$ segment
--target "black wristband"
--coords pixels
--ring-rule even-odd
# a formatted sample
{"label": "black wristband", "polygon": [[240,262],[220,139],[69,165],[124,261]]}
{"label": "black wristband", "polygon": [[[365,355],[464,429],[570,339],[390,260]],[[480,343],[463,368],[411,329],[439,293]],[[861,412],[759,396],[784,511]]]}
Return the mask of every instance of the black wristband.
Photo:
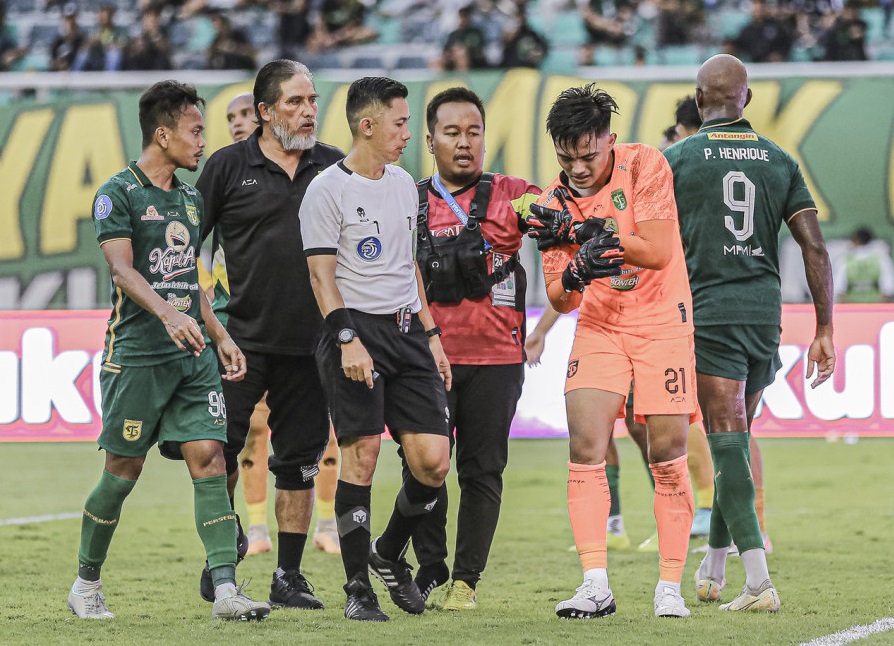
{"label": "black wristband", "polygon": [[442,330],[437,325],[426,331],[426,335],[429,339],[435,336],[442,336]]}
{"label": "black wristband", "polygon": [[330,312],[325,318],[325,323],[330,332],[337,338],[339,332],[343,329],[348,329],[355,330],[354,324],[350,313],[347,308],[339,308]]}

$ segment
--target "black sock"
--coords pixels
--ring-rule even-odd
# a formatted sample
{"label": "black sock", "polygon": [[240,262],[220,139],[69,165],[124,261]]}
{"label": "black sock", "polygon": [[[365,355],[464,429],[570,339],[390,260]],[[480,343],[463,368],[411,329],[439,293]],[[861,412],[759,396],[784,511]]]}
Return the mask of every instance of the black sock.
{"label": "black sock", "polygon": [[421,565],[414,580],[423,596],[427,599],[432,590],[446,583],[449,579],[450,575],[448,567],[443,560],[437,563],[426,565]]}
{"label": "black sock", "polygon": [[357,485],[338,480],[334,507],[343,563],[347,580],[350,581],[356,576],[369,586],[368,569],[368,560],[370,537],[370,516],[371,486]]}
{"label": "black sock", "polygon": [[455,581],[458,580],[462,581],[466,584],[473,590],[475,590],[477,585],[477,580],[476,580],[455,579]]}
{"label": "black sock", "polygon": [[437,500],[440,487],[431,487],[421,483],[409,474],[404,481],[403,485],[397,496],[393,512],[386,529],[376,542],[376,550],[379,555],[388,560],[397,561],[405,549],[415,528],[424,515],[432,511]]}
{"label": "black sock", "polygon": [[307,538],[307,534],[300,533],[278,532],[278,567],[284,570],[300,570],[303,553]]}

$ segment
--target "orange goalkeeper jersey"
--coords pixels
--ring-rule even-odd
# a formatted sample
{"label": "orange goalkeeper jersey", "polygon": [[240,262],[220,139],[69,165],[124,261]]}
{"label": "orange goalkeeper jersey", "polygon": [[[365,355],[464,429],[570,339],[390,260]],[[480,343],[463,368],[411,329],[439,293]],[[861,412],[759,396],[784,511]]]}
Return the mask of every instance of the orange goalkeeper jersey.
{"label": "orange goalkeeper jersey", "polygon": [[[673,245],[672,259],[662,270],[650,269],[624,264],[621,276],[594,280],[584,291],[579,313],[579,328],[606,328],[648,338],[675,338],[692,333],[692,301],[679,228],[675,228],[669,244]],[[638,223],[657,219],[678,220],[673,188],[673,177],[667,161],[657,149],[641,144],[615,144],[614,149],[613,169],[609,181],[595,196],[581,197],[569,187],[567,177],[562,172],[537,201],[550,208],[562,209],[553,193],[561,185],[573,196],[567,201],[575,222],[598,216],[606,220],[606,228],[617,233],[623,247],[627,237],[638,235]],[[561,278],[562,273],[578,249],[578,245],[564,245],[543,251],[543,270],[548,284]]]}

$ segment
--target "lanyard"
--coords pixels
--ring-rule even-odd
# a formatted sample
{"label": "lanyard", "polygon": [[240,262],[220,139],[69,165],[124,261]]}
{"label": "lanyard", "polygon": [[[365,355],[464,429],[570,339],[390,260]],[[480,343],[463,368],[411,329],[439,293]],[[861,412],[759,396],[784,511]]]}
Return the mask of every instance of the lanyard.
{"label": "lanyard", "polygon": [[[451,194],[446,188],[441,181],[438,174],[434,174],[431,179],[432,184],[441,197],[445,201],[459,221],[466,227],[469,217]],[[484,240],[484,247],[486,251],[491,249],[491,246],[485,238]]]}

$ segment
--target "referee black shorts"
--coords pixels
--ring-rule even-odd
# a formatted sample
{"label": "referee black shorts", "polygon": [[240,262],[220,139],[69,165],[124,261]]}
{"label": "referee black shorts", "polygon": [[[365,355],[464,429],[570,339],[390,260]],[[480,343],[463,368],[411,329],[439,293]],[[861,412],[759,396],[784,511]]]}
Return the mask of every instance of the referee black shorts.
{"label": "referee black shorts", "polygon": [[413,315],[409,333],[403,333],[397,324],[396,315],[376,315],[350,310],[358,337],[373,360],[374,370],[379,374],[370,390],[364,382],[353,381],[345,376],[341,364],[341,350],[331,333],[325,333],[317,349],[316,357],[329,403],[332,421],[338,438],[376,435],[383,433],[386,425],[394,435],[404,431],[447,436],[449,414],[444,384],[435,364],[423,326],[417,315]]}

